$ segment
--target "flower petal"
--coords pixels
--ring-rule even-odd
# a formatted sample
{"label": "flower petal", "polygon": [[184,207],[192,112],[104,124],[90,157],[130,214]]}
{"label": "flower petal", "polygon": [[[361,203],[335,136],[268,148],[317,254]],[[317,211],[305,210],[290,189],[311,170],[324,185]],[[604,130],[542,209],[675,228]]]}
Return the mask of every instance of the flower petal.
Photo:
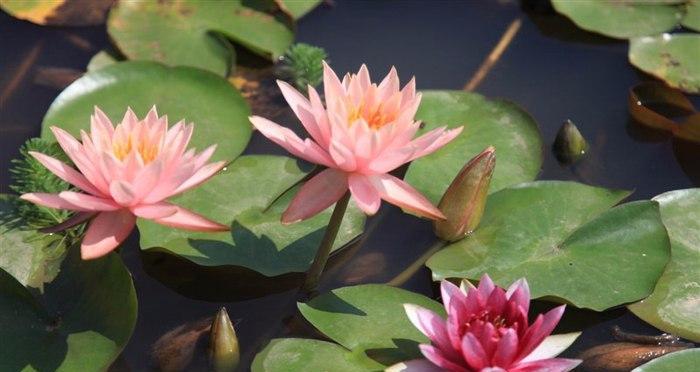
{"label": "flower petal", "polygon": [[132,185],[124,181],[117,180],[110,183],[110,193],[115,202],[123,206],[130,206],[138,200],[136,200],[137,194]]}
{"label": "flower petal", "polygon": [[324,165],[330,167],[335,165],[329,155],[317,144],[311,140],[303,141],[292,131],[271,121],[261,117],[253,116],[248,118],[254,126],[267,138],[284,148],[289,152],[294,155],[310,162]]}
{"label": "flower petal", "polygon": [[417,359],[398,363],[393,365],[384,370],[384,372],[443,372],[444,370],[426,359]]}
{"label": "flower petal", "polygon": [[131,212],[137,216],[143,218],[153,220],[168,217],[173,215],[179,211],[177,207],[169,203],[165,202],[162,202],[154,204],[146,204],[134,206],[130,208]]}
{"label": "flower petal", "polygon": [[468,333],[463,336],[461,350],[465,361],[466,361],[473,370],[480,370],[488,366],[489,362],[485,351],[481,344],[473,334]]}
{"label": "flower petal", "polygon": [[552,335],[545,338],[537,348],[519,362],[522,363],[545,359],[554,358],[569,347],[581,334],[581,332],[573,332],[571,333]]}
{"label": "flower petal", "polygon": [[366,176],[354,173],[349,175],[348,180],[348,185],[353,199],[358,207],[364,212],[369,215],[374,215],[380,207],[381,199],[379,194]]}
{"label": "flower petal", "polygon": [[514,302],[523,309],[527,313],[529,310],[530,297],[530,293],[529,286],[525,278],[521,278],[512,284],[508,289],[506,293],[506,297],[512,302]]}
{"label": "flower petal", "polygon": [[[178,210],[175,213],[169,216],[155,219],[152,221],[163,225],[192,231],[211,232],[218,232],[231,230],[228,226],[217,223],[191,211],[175,205],[173,205]],[[164,202],[160,204],[172,205],[167,202]]]}
{"label": "flower petal", "polygon": [[227,163],[223,161],[218,161],[220,162],[211,163],[204,166],[197,171],[197,172],[175,189],[171,196],[184,192],[197,186],[206,181],[213,176],[223,168]]}
{"label": "flower petal", "polygon": [[430,361],[439,367],[451,372],[468,372],[468,369],[461,366],[445,357],[442,353],[440,349],[430,345],[420,344],[419,348],[424,356]]}
{"label": "flower petal", "polygon": [[288,224],[304,220],[314,216],[329,207],[340,199],[347,190],[348,186],[347,176],[345,173],[332,168],[327,168],[304,183],[282,215],[281,223]]}
{"label": "flower petal", "polygon": [[75,186],[88,193],[93,194],[101,195],[101,192],[91,184],[85,176],[71,167],[57,159],[47,155],[38,152],[30,151],[29,154],[31,155],[51,172],[63,180]]}
{"label": "flower petal", "polygon": [[20,198],[27,201],[50,208],[63,209],[77,211],[113,211],[121,208],[110,200],[96,197],[91,195],[74,192],[66,191],[58,194],[40,193],[29,193],[21,195]]}
{"label": "flower petal", "polygon": [[565,309],[565,305],[561,305],[549,311],[543,315],[540,314],[523,336],[521,342],[521,351],[517,358],[518,360],[522,359],[531,353],[551,333],[561,318]]}
{"label": "flower petal", "polygon": [[123,209],[118,211],[101,213],[96,216],[89,225],[81,245],[81,257],[86,260],[100,257],[105,255],[117,247],[120,243],[126,239],[135,226],[136,217],[127,209]]}
{"label": "flower petal", "polygon": [[330,155],[336,167],[341,169],[347,172],[352,172],[356,170],[357,164],[354,153],[339,141],[332,139],[329,150]]}
{"label": "flower petal", "polygon": [[382,198],[388,202],[398,206],[403,209],[419,216],[434,219],[445,219],[444,215],[429,201],[416,190],[405,182],[389,174],[384,174],[372,177],[372,182]]}
{"label": "flower petal", "polygon": [[508,328],[499,340],[492,358],[491,365],[506,369],[510,367],[518,351],[518,337],[516,332],[513,328]]}
{"label": "flower petal", "polygon": [[582,360],[575,359],[556,358],[552,359],[539,360],[520,364],[518,364],[515,368],[509,369],[509,372],[566,372],[572,370],[582,362]]}

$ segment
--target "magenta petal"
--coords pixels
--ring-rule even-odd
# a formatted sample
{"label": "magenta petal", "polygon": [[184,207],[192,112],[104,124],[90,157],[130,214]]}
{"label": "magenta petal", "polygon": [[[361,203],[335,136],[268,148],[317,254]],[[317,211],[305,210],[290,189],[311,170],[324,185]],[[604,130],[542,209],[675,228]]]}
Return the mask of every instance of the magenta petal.
{"label": "magenta petal", "polygon": [[547,359],[518,364],[515,368],[509,369],[509,372],[566,372],[572,370],[582,362],[582,360],[574,359],[554,358],[552,359]]}
{"label": "magenta petal", "polygon": [[98,258],[107,254],[117,247],[122,241],[126,239],[135,226],[136,217],[128,210],[122,208],[122,210],[111,212],[103,212],[97,215],[89,225],[81,245],[81,257],[86,260]]}
{"label": "magenta petal", "polygon": [[561,318],[565,309],[565,305],[561,305],[538,317],[534,323],[530,327],[522,338],[521,343],[521,351],[517,358],[519,360],[531,353],[555,328]]}
{"label": "magenta petal", "polygon": [[282,215],[282,223],[288,224],[304,220],[314,216],[329,207],[334,203],[339,200],[348,189],[347,178],[346,174],[335,169],[329,168],[321,172],[306,182],[297,193],[285,211]]}
{"label": "magenta petal", "polygon": [[514,302],[520,307],[527,313],[529,310],[530,296],[530,292],[528,284],[525,278],[521,278],[510,286],[505,296],[510,300],[508,301]]}
{"label": "magenta petal", "polygon": [[384,372],[444,372],[444,369],[437,366],[428,360],[426,359],[416,359],[399,363],[398,363],[387,368]]}
{"label": "magenta petal", "polygon": [[461,292],[460,288],[455,285],[447,280],[442,280],[440,286],[442,301],[447,312],[451,314],[451,303],[453,296],[456,301],[463,301],[464,294]]}
{"label": "magenta petal", "polygon": [[463,337],[461,350],[463,355],[464,360],[468,363],[471,368],[475,370],[479,370],[488,366],[489,364],[486,353],[483,348],[481,344],[473,334],[468,333]]}
{"label": "magenta petal", "polygon": [[498,366],[503,368],[507,368],[510,366],[518,352],[518,337],[516,331],[513,329],[508,329],[501,337],[496,347],[491,364],[494,366]]}
{"label": "magenta petal", "polygon": [[453,372],[468,372],[468,370],[445,357],[438,348],[434,347],[430,345],[420,344],[419,347],[423,355],[431,362],[439,367],[443,368],[448,371]]}

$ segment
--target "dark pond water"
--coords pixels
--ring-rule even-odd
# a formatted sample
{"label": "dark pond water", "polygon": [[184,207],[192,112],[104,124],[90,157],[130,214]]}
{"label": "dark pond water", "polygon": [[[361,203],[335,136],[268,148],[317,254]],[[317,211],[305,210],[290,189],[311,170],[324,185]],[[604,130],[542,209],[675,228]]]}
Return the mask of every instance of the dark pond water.
{"label": "dark pond water", "polygon": [[[510,47],[476,91],[487,96],[508,98],[520,104],[536,118],[548,147],[564,119],[573,119],[591,145],[589,156],[573,168],[560,166],[547,146],[541,178],[573,180],[614,188],[636,189],[632,199],[645,199],[669,190],[700,185],[700,149],[640,129],[631,120],[627,111],[627,88],[648,78],[627,64],[627,43],[586,34],[564,19],[548,11],[547,2],[484,1],[336,1],[334,6],[320,6],[298,24],[298,40],[325,47],[337,72],[356,70],[361,63],[368,63],[376,78],[394,64],[402,76],[416,75],[420,89],[462,89],[513,19],[522,18],[522,26]],[[199,271],[184,263],[165,257],[142,255],[138,249],[136,236],[132,236],[120,251],[134,277],[139,299],[138,325],[121,358],[115,363],[113,370],[141,371],[154,368],[150,355],[153,343],[170,329],[213,315],[219,307],[226,306],[236,325],[246,366],[269,336],[296,335],[314,337],[311,329],[296,316],[288,317],[296,299],[295,289],[256,298],[253,293],[231,292],[228,287],[250,287],[228,271]],[[91,56],[109,43],[104,27],[72,28],[41,27],[15,20],[2,13],[0,17],[0,170],[0,192],[7,192],[9,159],[16,157],[18,147],[28,138],[39,135],[41,119],[59,90],[34,83],[37,75],[45,66],[83,70]],[[334,259],[335,264],[324,278],[321,291],[345,285],[387,281],[422,254],[434,241],[430,224],[403,214],[393,207],[385,206],[368,224],[373,227],[359,246]],[[599,314],[569,310],[560,328],[564,330],[586,327],[586,332],[566,355],[574,356],[582,349],[611,340],[610,324],[644,333],[657,332],[622,309]],[[423,268],[403,287],[433,296],[429,273]],[[261,152],[279,151],[256,133],[248,151]],[[189,370],[203,369],[205,361],[199,353]],[[275,284],[292,286],[294,277]],[[698,107],[698,97],[691,98]]]}

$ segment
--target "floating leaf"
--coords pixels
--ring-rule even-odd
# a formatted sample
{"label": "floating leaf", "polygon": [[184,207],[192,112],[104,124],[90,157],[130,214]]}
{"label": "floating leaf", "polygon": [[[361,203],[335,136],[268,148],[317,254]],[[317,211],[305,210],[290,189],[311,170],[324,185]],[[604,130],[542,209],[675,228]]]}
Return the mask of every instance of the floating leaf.
{"label": "floating leaf", "polygon": [[[165,227],[146,220],[139,221],[138,226],[141,233],[141,248],[146,249],[160,247],[203,266],[217,266],[230,265],[248,268],[267,276],[275,276],[292,272],[303,272],[307,270],[314,257],[331,213],[332,208],[306,221],[289,225],[281,225],[280,217],[296,191],[295,185],[308,175],[308,169],[302,169],[295,160],[287,157],[266,155],[247,155],[239,158],[217,175],[199,187],[173,199],[174,204],[199,212],[215,221],[231,225],[233,231],[218,233],[194,233]],[[362,233],[365,215],[352,205],[344,218],[334,249],[341,247]]]}
{"label": "floating leaf", "polygon": [[631,63],[638,68],[663,80],[671,86],[689,93],[700,93],[700,55],[700,34],[664,34],[657,36],[631,39],[628,58]]}
{"label": "floating leaf", "polygon": [[632,370],[632,372],[670,372],[689,371],[696,370],[700,362],[700,348],[696,348],[692,349],[684,350],[662,356]]}
{"label": "floating leaf", "polygon": [[686,4],[686,13],[681,22],[681,24],[685,27],[692,29],[696,31],[700,31],[700,0],[689,0]]}
{"label": "floating leaf", "polygon": [[413,161],[406,174],[405,179],[430,199],[436,205],[446,189],[468,160],[475,156],[488,146],[494,146],[498,155],[498,163],[491,181],[490,192],[494,192],[510,185],[534,179],[539,172],[542,162],[542,142],[537,125],[532,117],[516,105],[507,101],[489,100],[478,94],[459,91],[424,91],[417,118],[425,123],[425,127],[418,132],[422,133],[441,126],[455,127],[464,126],[462,133],[449,144],[430,155]]}
{"label": "floating leaf", "polygon": [[263,56],[275,58],[283,54],[293,40],[294,34],[284,20],[264,12],[266,5],[264,0],[245,1],[241,0],[213,1],[179,0],[170,1],[133,0],[119,2],[110,13],[108,21],[108,31],[120,51],[130,59],[141,59],[158,61],[172,66],[179,65],[194,66],[226,77],[233,58],[233,50],[215,34],[222,35]]}
{"label": "floating leaf", "polygon": [[32,230],[21,229],[13,219],[16,214],[16,197],[0,193],[0,248],[0,270],[4,270],[24,286],[42,288],[44,284],[53,280],[58,273],[59,268],[66,251],[66,247],[61,235],[52,235],[42,234]]}
{"label": "floating leaf", "polygon": [[453,277],[477,280],[486,272],[501,286],[506,286],[523,276],[528,279],[534,298],[546,296],[565,300],[578,307],[602,310],[645,297],[651,292],[669,257],[669,244],[667,235],[661,221],[656,203],[649,201],[633,202],[609,209],[627,196],[629,192],[604,189],[572,182],[541,181],[514,186],[491,195],[479,228],[469,237],[450,245],[430,258],[427,263],[436,279]]}
{"label": "floating leaf", "polygon": [[119,62],[119,60],[110,52],[105,50],[101,50],[92,57],[86,67],[87,72],[95,71],[99,69]]}
{"label": "floating leaf", "polygon": [[254,359],[251,368],[252,372],[290,372],[321,371],[346,372],[364,372],[370,370],[381,370],[381,365],[372,366],[371,364],[357,360],[351,352],[336,344],[323,341],[307,339],[274,339]]}
{"label": "floating leaf", "polygon": [[86,261],[80,260],[78,248],[74,247],[62,264],[60,273],[55,280],[45,286],[43,296],[35,299],[30,292],[5,271],[0,270],[0,338],[4,339],[0,352],[0,370],[7,371],[32,370],[47,371],[104,371],[115,360],[127,342],[135,326],[137,313],[137,300],[131,277],[118,255],[114,253],[96,260]]}
{"label": "floating leaf", "polygon": [[167,114],[171,125],[182,119],[196,123],[191,145],[200,151],[213,144],[219,144],[212,160],[232,160],[240,154],[248,143],[252,130],[247,118],[251,112],[243,98],[227,81],[211,73],[190,67],[180,67],[170,68],[154,62],[136,61],[115,64],[86,74],[72,84],[58,96],[49,109],[42,123],[42,137],[54,139],[49,127],[53,125],[59,126],[78,137],[81,129],[88,130],[95,105],[99,106],[115,123],[121,120],[127,106],[132,107],[139,117],[143,117],[154,104],[160,114]]}
{"label": "floating leaf", "polygon": [[0,7],[5,11],[14,17],[42,25],[54,25],[77,26],[96,25],[103,24],[107,11],[115,0],[4,0],[0,2]]}
{"label": "floating leaf", "polygon": [[679,22],[683,14],[682,4],[684,0],[657,1],[641,0],[552,0],[552,4],[557,11],[571,19],[580,28],[615,38],[624,39],[641,36],[654,35],[673,29]]}
{"label": "floating leaf", "polygon": [[293,19],[298,19],[302,17],[319,5],[323,0],[274,0],[275,2],[281,10],[290,15]]}
{"label": "floating leaf", "polygon": [[700,260],[700,188],[680,190],[664,193],[654,198],[660,205],[661,216],[671,241],[671,260],[657,283],[653,293],[645,299],[629,306],[630,310],[643,320],[664,331],[678,335],[696,342],[700,342],[700,289],[698,267]]}
{"label": "floating leaf", "polygon": [[321,295],[306,303],[300,303],[299,308],[304,317],[325,335],[356,354],[362,353],[387,366],[398,362],[422,357],[418,347],[418,343],[429,343],[428,338],[412,325],[405,313],[403,304],[409,303],[424,307],[444,316],[444,309],[441,304],[427,297],[401,289],[385,285],[369,284],[340,288]]}

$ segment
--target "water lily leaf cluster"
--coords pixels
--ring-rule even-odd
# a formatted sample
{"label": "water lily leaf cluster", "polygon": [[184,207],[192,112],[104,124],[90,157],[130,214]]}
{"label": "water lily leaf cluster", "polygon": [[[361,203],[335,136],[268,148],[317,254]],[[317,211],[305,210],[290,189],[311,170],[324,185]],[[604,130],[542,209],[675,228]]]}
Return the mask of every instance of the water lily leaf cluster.
{"label": "water lily leaf cluster", "polygon": [[637,303],[628,306],[630,310],[645,321],[664,331],[678,335],[696,342],[700,342],[700,308],[697,303],[700,296],[700,291],[698,265],[700,261],[700,189],[692,189],[672,191],[656,196],[653,200],[659,203],[662,218],[671,240],[671,259],[650,296]]}
{"label": "water lily leaf cluster", "polygon": [[539,181],[512,186],[490,195],[479,228],[470,236],[448,246],[431,257],[427,263],[435,279],[450,278],[466,278],[476,280],[487,272],[499,286],[507,285],[521,277],[526,277],[532,288],[532,298],[543,297],[560,299],[579,307],[601,311],[617,305],[638,300],[651,293],[670,256],[670,249],[667,235],[659,214],[657,203],[650,201],[631,202],[612,208],[628,195],[626,191],[612,190],[565,181]]}
{"label": "water lily leaf cluster", "polygon": [[671,86],[690,93],[700,93],[700,71],[696,62],[700,56],[700,35],[694,33],[669,35],[665,33],[681,26],[698,31],[700,27],[700,6],[696,0],[651,1],[641,0],[586,0],[580,1],[552,0],[553,7],[560,13],[568,17],[580,28],[614,38],[630,40],[630,46],[628,58],[634,66],[664,81]]}

